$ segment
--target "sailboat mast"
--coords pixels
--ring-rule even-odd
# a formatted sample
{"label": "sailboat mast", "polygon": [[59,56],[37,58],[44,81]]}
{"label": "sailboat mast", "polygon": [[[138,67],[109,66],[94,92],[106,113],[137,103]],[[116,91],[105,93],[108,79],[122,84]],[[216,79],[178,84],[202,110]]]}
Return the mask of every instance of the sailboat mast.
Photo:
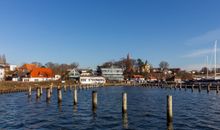
{"label": "sailboat mast", "polygon": [[208,60],[209,60],[207,55],[206,64],[206,77],[208,80],[208,70],[209,72],[208,65]]}
{"label": "sailboat mast", "polygon": [[217,62],[217,40],[215,41],[214,54],[214,61],[215,59],[214,63],[215,61],[214,72],[214,77],[216,80],[216,76]]}

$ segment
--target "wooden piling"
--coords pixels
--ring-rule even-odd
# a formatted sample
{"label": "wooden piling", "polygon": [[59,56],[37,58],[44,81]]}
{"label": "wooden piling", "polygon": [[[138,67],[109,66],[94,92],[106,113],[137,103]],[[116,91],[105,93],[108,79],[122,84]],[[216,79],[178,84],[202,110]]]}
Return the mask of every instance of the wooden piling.
{"label": "wooden piling", "polygon": [[40,98],[40,89],[41,88],[37,87],[36,92],[36,98]]}
{"label": "wooden piling", "polygon": [[43,89],[41,85],[40,90],[40,95],[44,94],[43,93]]}
{"label": "wooden piling", "polygon": [[201,82],[198,87],[198,91],[201,92]]}
{"label": "wooden piling", "polygon": [[57,91],[58,99],[58,103],[62,102],[62,91],[60,87],[58,87]]}
{"label": "wooden piling", "polygon": [[53,82],[50,86],[50,92],[52,95],[53,87]]}
{"label": "wooden piling", "polygon": [[210,91],[211,84],[210,83],[207,87],[207,93],[211,92]]}
{"label": "wooden piling", "polygon": [[168,95],[167,98],[167,122],[172,122],[173,120],[173,116],[172,103],[172,96]]}
{"label": "wooden piling", "polygon": [[179,90],[183,89],[182,88],[182,83],[180,83],[179,86]]}
{"label": "wooden piling", "polygon": [[67,87],[68,86],[64,85],[64,92],[68,91],[67,90]]}
{"label": "wooden piling", "polygon": [[216,93],[219,93],[219,84],[217,84],[216,89]]}
{"label": "wooden piling", "polygon": [[191,87],[193,88],[191,88],[193,93],[194,89],[194,85],[195,87],[194,83]]}
{"label": "wooden piling", "polygon": [[75,87],[74,92],[74,105],[77,105],[77,89]]}
{"label": "wooden piling", "polygon": [[125,113],[127,113],[127,93],[122,93],[122,111],[123,115]]}
{"label": "wooden piling", "polygon": [[92,91],[92,103],[93,111],[96,111],[97,107],[97,92],[96,91]]}
{"label": "wooden piling", "polygon": [[30,86],[28,92],[28,97],[31,97],[32,93],[32,90]]}
{"label": "wooden piling", "polygon": [[46,88],[46,93],[47,93],[46,97],[46,101],[49,101],[51,97],[51,92],[50,88]]}

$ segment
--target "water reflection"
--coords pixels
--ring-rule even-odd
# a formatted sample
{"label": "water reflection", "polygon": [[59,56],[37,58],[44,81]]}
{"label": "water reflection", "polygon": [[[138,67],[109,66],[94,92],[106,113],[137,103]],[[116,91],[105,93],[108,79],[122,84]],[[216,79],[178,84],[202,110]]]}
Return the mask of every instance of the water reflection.
{"label": "water reflection", "polygon": [[50,103],[50,99],[47,98],[46,101],[47,105],[51,104]]}
{"label": "water reflection", "polygon": [[62,103],[60,102],[58,102],[58,108],[59,112],[62,112]]}
{"label": "water reflection", "polygon": [[173,130],[173,122],[172,121],[168,121],[167,124],[167,130]]}
{"label": "water reflection", "polygon": [[122,116],[123,123],[123,127],[124,129],[128,129],[128,114],[126,113],[125,112]]}
{"label": "water reflection", "polygon": [[77,105],[73,105],[73,108],[74,112],[77,112]]}

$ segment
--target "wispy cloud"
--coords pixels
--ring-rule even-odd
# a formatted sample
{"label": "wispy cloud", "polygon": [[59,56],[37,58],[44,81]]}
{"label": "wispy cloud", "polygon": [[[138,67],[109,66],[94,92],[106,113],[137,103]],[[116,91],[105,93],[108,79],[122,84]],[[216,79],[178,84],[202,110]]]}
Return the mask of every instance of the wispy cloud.
{"label": "wispy cloud", "polygon": [[187,40],[185,44],[188,45],[194,45],[203,44],[207,44],[214,43],[215,40],[219,40],[220,38],[220,29],[215,29],[217,30],[212,30],[205,33],[201,35],[191,38],[192,39]]}
{"label": "wispy cloud", "polygon": [[[214,54],[214,49],[200,49],[202,50],[197,50],[183,56],[183,58],[192,58],[204,56],[212,54]],[[220,50],[220,48],[217,48],[217,52],[219,52]]]}

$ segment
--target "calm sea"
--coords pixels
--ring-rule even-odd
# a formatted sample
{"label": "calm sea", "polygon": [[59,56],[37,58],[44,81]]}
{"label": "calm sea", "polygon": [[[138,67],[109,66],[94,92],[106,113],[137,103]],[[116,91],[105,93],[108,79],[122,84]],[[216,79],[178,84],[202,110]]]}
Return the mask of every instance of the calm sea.
{"label": "calm sea", "polygon": [[[7,130],[31,130],[29,129],[56,130],[118,130],[124,129],[133,130],[163,130],[167,129],[166,114],[166,95],[173,95],[173,113],[174,115],[173,128],[177,130],[215,130],[220,129],[220,96],[213,91],[211,93],[207,94],[205,90],[200,93],[196,90],[193,93],[190,89],[186,91],[182,90],[174,90],[154,88],[128,87],[111,87],[107,88],[101,88],[85,90],[78,90],[78,106],[73,106],[73,91],[69,90],[67,92],[63,92],[63,100],[61,104],[57,104],[57,93],[54,88],[50,103],[46,103],[46,98],[45,89],[42,97],[37,101],[35,97],[35,92],[33,92],[31,98],[27,97],[26,93],[17,93],[0,95],[0,129]],[[122,116],[122,92],[127,92],[128,96],[128,114]],[[93,90],[98,91],[98,108],[95,114],[92,110],[91,95]]]}

